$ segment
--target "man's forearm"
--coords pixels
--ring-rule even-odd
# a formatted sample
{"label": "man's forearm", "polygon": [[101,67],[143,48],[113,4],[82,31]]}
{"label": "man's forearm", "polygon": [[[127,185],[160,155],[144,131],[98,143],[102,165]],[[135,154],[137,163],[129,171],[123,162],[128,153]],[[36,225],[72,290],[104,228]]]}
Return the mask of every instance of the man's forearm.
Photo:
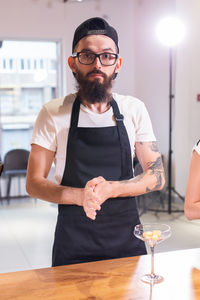
{"label": "man's forearm", "polygon": [[34,198],[37,198],[51,202],[61,204],[73,204],[81,206],[82,200],[83,189],[79,188],[68,187],[57,184],[45,178],[33,179],[34,178],[30,179],[27,179],[26,189],[29,195]]}
{"label": "man's forearm", "polygon": [[122,197],[135,196],[162,189],[164,186],[165,182],[164,171],[162,172],[158,172],[154,173],[149,169],[145,172],[144,172],[137,176],[131,179],[127,180],[112,182],[112,186],[113,194],[114,197]]}

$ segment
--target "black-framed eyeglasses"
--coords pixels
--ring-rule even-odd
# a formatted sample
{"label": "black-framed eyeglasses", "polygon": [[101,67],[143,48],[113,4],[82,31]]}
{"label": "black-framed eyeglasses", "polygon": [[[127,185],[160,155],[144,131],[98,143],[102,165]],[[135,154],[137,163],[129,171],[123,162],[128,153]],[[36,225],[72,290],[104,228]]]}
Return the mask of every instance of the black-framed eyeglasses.
{"label": "black-framed eyeglasses", "polygon": [[118,56],[118,54],[106,52],[98,54],[91,52],[76,52],[78,53],[74,53],[73,52],[72,57],[76,58],[77,56],[80,63],[85,65],[89,65],[93,64],[97,57],[100,61],[103,66],[111,66],[115,64],[117,60]]}

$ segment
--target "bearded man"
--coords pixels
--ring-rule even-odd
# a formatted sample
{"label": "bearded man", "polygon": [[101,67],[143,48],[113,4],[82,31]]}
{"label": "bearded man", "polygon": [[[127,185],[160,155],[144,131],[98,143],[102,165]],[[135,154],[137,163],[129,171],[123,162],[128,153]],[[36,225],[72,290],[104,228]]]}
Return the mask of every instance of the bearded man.
{"label": "bearded man", "polygon": [[[150,119],[144,103],[133,97],[120,95],[112,92],[112,85],[121,67],[122,60],[119,54],[118,36],[116,30],[101,18],[91,18],[82,23],[75,31],[72,48],[72,54],[67,61],[77,81],[77,93],[69,95],[61,99],[55,99],[44,105],[40,112],[36,121],[31,142],[31,152],[29,158],[27,178],[27,191],[32,197],[41,199],[58,204],[58,214],[52,258],[52,266],[62,265],[147,254],[144,243],[133,236],[134,226],[140,223],[135,196],[156,190],[160,190],[164,185],[164,172],[160,153],[157,146]],[[136,155],[143,169],[143,174],[134,177],[133,166],[133,159]],[[46,179],[53,162],[55,163],[55,175],[56,183]]]}

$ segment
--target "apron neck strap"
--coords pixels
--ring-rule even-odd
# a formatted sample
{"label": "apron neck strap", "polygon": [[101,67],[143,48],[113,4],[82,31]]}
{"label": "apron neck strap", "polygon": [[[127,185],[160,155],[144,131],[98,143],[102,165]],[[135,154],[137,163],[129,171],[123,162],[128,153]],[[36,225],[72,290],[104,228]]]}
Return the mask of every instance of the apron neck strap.
{"label": "apron neck strap", "polygon": [[72,128],[76,128],[78,124],[79,115],[80,107],[80,99],[78,95],[77,95],[72,107],[71,120],[70,127]]}
{"label": "apron neck strap", "polygon": [[[77,127],[78,123],[80,107],[80,99],[79,95],[77,95],[72,108],[71,121],[71,127]],[[111,107],[112,107],[115,118],[115,119],[118,125],[118,122],[122,122],[123,123],[124,116],[121,114],[120,113],[118,106],[115,100],[113,98],[110,103]]]}
{"label": "apron neck strap", "polygon": [[119,108],[116,101],[113,98],[111,102],[112,103],[110,103],[113,109],[113,111],[117,125],[119,138],[120,142],[121,151],[122,163],[122,172],[121,179],[124,180],[122,179],[132,178],[133,176],[133,161],[131,153],[131,149],[129,140],[126,128],[125,128],[123,120],[124,120],[124,116],[120,113]]}
{"label": "apron neck strap", "polygon": [[111,107],[112,107],[115,118],[115,119],[118,125],[118,122],[123,122],[124,118],[124,116],[120,113],[119,108],[115,100],[113,98],[112,101],[110,103]]}

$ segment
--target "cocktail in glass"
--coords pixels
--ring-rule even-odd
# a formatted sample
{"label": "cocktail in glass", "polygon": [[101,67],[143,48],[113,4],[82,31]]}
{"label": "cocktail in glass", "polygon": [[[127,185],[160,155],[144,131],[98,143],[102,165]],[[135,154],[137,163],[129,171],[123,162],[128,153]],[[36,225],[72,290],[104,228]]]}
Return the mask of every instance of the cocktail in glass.
{"label": "cocktail in glass", "polygon": [[154,250],[155,246],[171,236],[171,230],[170,226],[166,224],[152,223],[147,223],[145,224],[140,224],[135,226],[134,231],[134,235],[138,238],[144,241],[149,246],[151,254],[151,272],[150,274],[146,274],[142,276],[141,280],[148,283],[158,283],[162,281],[163,281],[163,277],[154,273]]}

